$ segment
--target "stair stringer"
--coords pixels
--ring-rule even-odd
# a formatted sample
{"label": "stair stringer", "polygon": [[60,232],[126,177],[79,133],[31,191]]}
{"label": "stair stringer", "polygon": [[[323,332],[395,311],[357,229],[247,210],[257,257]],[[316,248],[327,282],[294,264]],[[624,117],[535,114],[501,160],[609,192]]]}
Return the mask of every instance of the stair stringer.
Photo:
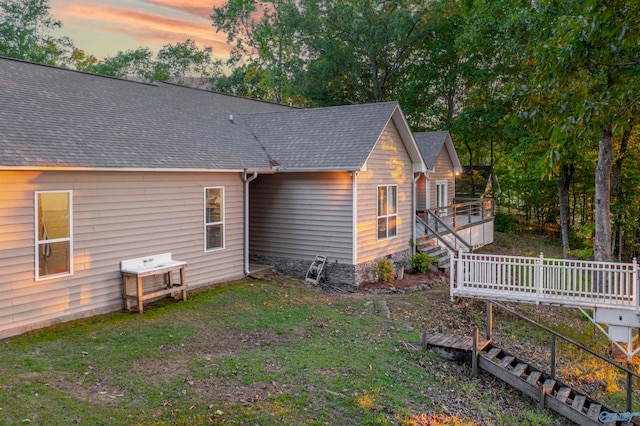
{"label": "stair stringer", "polygon": [[[484,351],[478,356],[478,366],[536,401],[540,403],[542,398],[544,398],[543,404],[564,417],[580,425],[600,426],[604,424],[617,425],[629,424],[620,422],[601,423],[598,419],[598,415],[594,418],[587,415],[591,406],[598,407],[597,415],[605,411],[613,413],[616,412],[580,392],[554,378],[554,384],[551,393],[543,392],[542,388],[546,380],[550,378],[547,374],[541,373],[539,378],[532,384],[521,376],[517,376],[508,368],[510,365],[527,364],[527,370],[539,371],[537,368],[501,349],[502,358],[493,357],[489,360]],[[584,397],[586,401],[579,411],[567,403],[556,398],[557,390],[563,387],[570,388],[573,396],[572,400],[579,396]],[[494,361],[502,361],[507,356],[514,358],[504,367]],[[497,347],[491,346],[486,350]]]}

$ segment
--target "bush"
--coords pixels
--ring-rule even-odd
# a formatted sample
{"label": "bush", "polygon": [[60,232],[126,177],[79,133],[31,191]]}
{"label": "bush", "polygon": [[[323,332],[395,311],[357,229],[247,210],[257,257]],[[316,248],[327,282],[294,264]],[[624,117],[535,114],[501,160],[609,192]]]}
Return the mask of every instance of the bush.
{"label": "bush", "polygon": [[374,263],[373,268],[373,274],[375,278],[379,281],[384,281],[396,278],[395,270],[393,266],[393,262],[388,259],[380,259]]}
{"label": "bush", "polygon": [[420,273],[424,273],[428,271],[430,267],[435,265],[437,261],[434,257],[431,256],[426,253],[415,253],[412,257],[410,261],[410,265],[413,270]]}
{"label": "bush", "polygon": [[498,212],[495,214],[494,223],[495,231],[502,232],[513,232],[516,228],[516,220],[514,217],[502,212]]}

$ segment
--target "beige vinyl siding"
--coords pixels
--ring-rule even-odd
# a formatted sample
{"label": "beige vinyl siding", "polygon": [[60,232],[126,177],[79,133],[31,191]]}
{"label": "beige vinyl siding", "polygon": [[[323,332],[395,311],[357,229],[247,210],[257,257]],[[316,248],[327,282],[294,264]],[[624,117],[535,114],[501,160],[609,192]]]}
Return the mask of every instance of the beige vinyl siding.
{"label": "beige vinyl siding", "polygon": [[250,254],[255,255],[302,259],[314,259],[316,255],[323,255],[347,264],[352,264],[352,178],[348,172],[335,172],[333,173],[284,173],[273,175],[262,175],[250,184]]}
{"label": "beige vinyl siding", "polygon": [[[413,173],[412,163],[394,124],[390,122],[382,134],[371,154],[367,161],[366,171],[360,172],[357,179],[358,192],[357,197],[357,257],[356,264],[367,262],[386,255],[396,253],[409,248],[409,241],[412,237],[412,222],[414,213],[412,211],[412,197]],[[377,185],[398,185],[398,206],[397,237],[377,241]]]}
{"label": "beige vinyl siding", "polygon": [[[186,280],[190,288],[215,282],[238,278],[243,275],[243,184],[238,173],[157,173],[91,172],[0,172],[0,291],[3,296],[0,301],[0,338],[65,320],[120,309],[122,305],[122,281],[119,264],[121,260],[171,251],[175,259],[187,261]],[[71,190],[73,201],[73,275],[35,282],[34,191]],[[225,186],[225,250],[204,253],[204,187]]]}
{"label": "beige vinyl siding", "polygon": [[431,207],[434,208],[437,206],[436,198],[437,194],[436,187],[437,181],[447,180],[447,195],[448,203],[452,205],[455,195],[455,176],[453,163],[444,144],[439,154],[434,168],[434,172],[429,174],[430,182],[430,197]]}

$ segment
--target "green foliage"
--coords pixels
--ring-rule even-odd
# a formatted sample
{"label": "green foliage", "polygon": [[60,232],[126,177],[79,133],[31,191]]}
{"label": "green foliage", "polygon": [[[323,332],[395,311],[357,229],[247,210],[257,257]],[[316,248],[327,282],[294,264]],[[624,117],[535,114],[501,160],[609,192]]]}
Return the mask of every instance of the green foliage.
{"label": "green foliage", "polygon": [[396,275],[393,263],[390,259],[380,259],[373,263],[372,272],[374,277],[379,281],[385,281],[396,278]]}
{"label": "green foliage", "polygon": [[198,48],[193,40],[188,39],[184,42],[164,45],[156,55],[156,59],[153,65],[153,73],[152,77],[154,80],[167,81],[177,84],[189,84],[195,77],[210,82],[215,77],[221,74],[221,61],[212,59],[212,48],[208,47],[201,49]]}
{"label": "green foliage", "polygon": [[130,49],[126,51],[120,51],[114,56],[106,58],[98,62],[90,68],[91,72],[98,74],[121,78],[128,77],[136,77],[143,80],[150,80],[152,72],[152,52],[147,48],[141,48],[134,49]]}
{"label": "green foliage", "polygon": [[496,212],[494,219],[494,227],[495,231],[500,232],[513,232],[516,228],[516,219],[511,215],[501,212]]}
{"label": "green foliage", "polygon": [[[305,54],[301,42],[301,25],[297,4],[292,0],[229,0],[222,7],[214,7],[211,17],[214,25],[218,31],[224,31],[227,35],[227,40],[233,47],[228,65],[243,67],[249,65],[250,69],[261,71],[253,75],[258,78],[257,85],[262,87],[262,99],[277,102],[292,102],[297,90],[292,87],[294,82],[303,68],[303,58]],[[242,87],[244,82],[240,80],[234,90],[241,91],[246,90]]]}
{"label": "green foliage", "polygon": [[410,261],[410,265],[412,269],[420,273],[426,273],[430,268],[436,264],[437,260],[433,257],[424,252],[420,252],[413,255]]}
{"label": "green foliage", "polygon": [[537,124],[548,144],[549,150],[547,157],[551,170],[555,172],[554,163],[565,164],[584,161],[581,154],[590,150],[599,152],[595,174],[595,190],[598,201],[595,205],[596,238],[593,244],[596,260],[610,260],[611,237],[610,214],[610,188],[612,160],[615,148],[614,140],[622,138],[625,131],[629,131],[638,112],[640,97],[640,63],[636,60],[640,54],[640,27],[638,20],[638,1],[632,7],[628,2],[619,0],[566,1],[560,4],[543,3],[542,13],[548,15],[547,36],[534,50],[529,83],[521,85],[524,99],[528,102],[527,119]]}
{"label": "green foliage", "polygon": [[50,7],[47,0],[2,0],[0,4],[0,55],[29,61],[50,64],[65,65],[65,60],[74,50],[72,41],[66,37],[58,38],[53,37],[50,33],[62,26],[62,22],[54,18],[50,13]]}
{"label": "green foliage", "polygon": [[120,51],[114,56],[95,63],[88,67],[88,71],[98,74],[122,78],[129,78],[133,77],[146,81],[155,80],[207,88],[211,86],[213,79],[221,74],[221,60],[213,60],[211,48],[198,49],[193,40],[188,39],[184,42],[164,45],[155,56],[148,48],[142,47],[125,51]]}

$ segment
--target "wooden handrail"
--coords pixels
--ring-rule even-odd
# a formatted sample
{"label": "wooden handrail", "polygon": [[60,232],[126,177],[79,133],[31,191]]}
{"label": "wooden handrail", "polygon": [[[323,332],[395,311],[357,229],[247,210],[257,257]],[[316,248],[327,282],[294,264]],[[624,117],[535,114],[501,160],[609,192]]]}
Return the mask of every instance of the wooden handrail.
{"label": "wooden handrail", "polygon": [[416,220],[423,224],[427,230],[428,230],[453,253],[457,253],[460,249],[456,243],[454,247],[445,239],[443,237],[438,230],[438,226],[442,226],[448,235],[452,235],[456,242],[460,242],[462,247],[463,247],[468,251],[472,251],[472,246],[459,236],[455,231],[433,212],[426,210],[425,214],[429,216],[436,224],[435,230],[428,222],[428,220],[424,220],[418,216],[416,216]]}
{"label": "wooden handrail", "polygon": [[626,410],[631,412],[632,392],[633,394],[632,383],[632,378],[640,379],[640,375],[626,367],[614,361],[607,358],[582,344],[575,341],[535,321],[530,319],[519,313],[494,300],[487,299],[487,324],[493,325],[493,319],[492,306],[494,305],[523,320],[551,334],[552,338],[552,350],[550,362],[550,375],[555,379],[556,361],[556,347],[555,340],[559,338],[572,345],[623,371],[627,374],[627,379]]}

